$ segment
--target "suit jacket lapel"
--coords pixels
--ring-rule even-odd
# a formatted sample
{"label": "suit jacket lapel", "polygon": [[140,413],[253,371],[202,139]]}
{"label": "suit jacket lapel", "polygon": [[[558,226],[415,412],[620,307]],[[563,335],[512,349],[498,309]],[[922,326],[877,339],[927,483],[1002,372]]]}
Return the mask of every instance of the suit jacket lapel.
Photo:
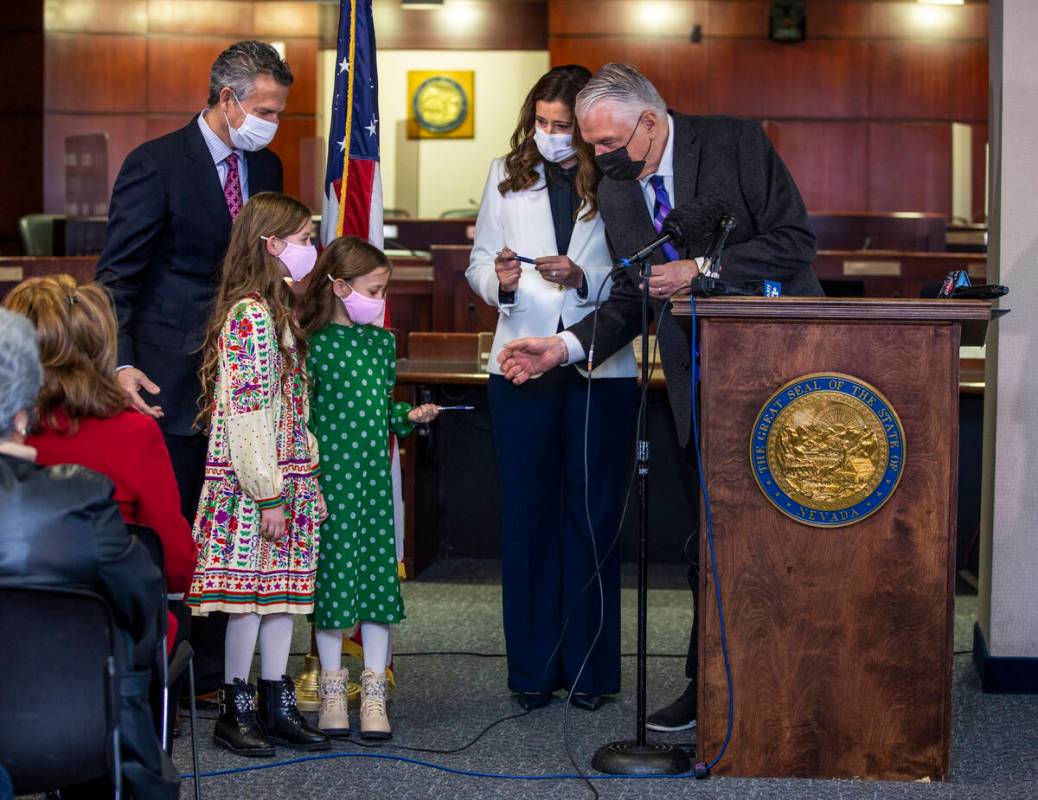
{"label": "suit jacket lapel", "polygon": [[217,170],[195,118],[184,130],[185,149],[184,153],[192,183],[197,189],[199,199],[207,217],[217,226],[229,231],[231,224],[231,219]]}
{"label": "suit jacket lapel", "polygon": [[675,193],[674,204],[691,202],[696,193],[698,172],[700,157],[700,145],[690,122],[683,114],[672,114],[674,121],[674,129],[671,133],[674,138],[673,160]]}

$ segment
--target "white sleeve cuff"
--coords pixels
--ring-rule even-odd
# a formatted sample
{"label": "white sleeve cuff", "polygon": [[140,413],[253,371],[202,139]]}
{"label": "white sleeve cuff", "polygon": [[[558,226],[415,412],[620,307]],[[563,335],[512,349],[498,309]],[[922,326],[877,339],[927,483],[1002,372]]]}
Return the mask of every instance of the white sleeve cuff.
{"label": "white sleeve cuff", "polygon": [[586,360],[586,355],[583,347],[580,342],[574,334],[566,329],[556,335],[562,340],[566,347],[567,351],[567,359],[564,363],[565,366],[581,362]]}

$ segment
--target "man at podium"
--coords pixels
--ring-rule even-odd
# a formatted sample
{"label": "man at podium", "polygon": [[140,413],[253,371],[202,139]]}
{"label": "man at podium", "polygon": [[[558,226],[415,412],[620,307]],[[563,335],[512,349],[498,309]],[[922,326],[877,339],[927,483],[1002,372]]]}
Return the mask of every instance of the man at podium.
{"label": "man at podium", "polygon": [[[670,313],[670,297],[689,292],[693,278],[704,271],[739,289],[765,280],[779,284],[786,295],[823,295],[811,265],[815,255],[815,237],[797,187],[759,123],[722,116],[689,116],[669,111],[655,87],[630,64],[606,64],[577,96],[576,114],[583,139],[593,146],[602,177],[598,190],[598,202],[614,259],[633,253],[658,238],[671,208],[693,209],[701,218],[715,208],[717,223],[707,220],[710,234],[676,247],[666,243],[651,254],[650,301],[670,403],[680,444],[688,446],[691,436],[691,358],[689,338]],[[589,370],[632,340],[641,330],[641,292],[638,272],[633,268],[614,270],[612,290],[600,309],[592,343],[593,315],[554,336],[518,339],[508,344],[499,356],[504,376],[518,384],[560,365],[587,362]],[[682,730],[696,725],[698,627],[694,618],[686,664],[687,688],[679,699],[649,717],[648,726],[657,730]],[[717,237],[721,214],[732,214],[736,224],[720,257],[705,258]],[[690,557],[689,579],[698,617],[698,531],[687,546]]]}

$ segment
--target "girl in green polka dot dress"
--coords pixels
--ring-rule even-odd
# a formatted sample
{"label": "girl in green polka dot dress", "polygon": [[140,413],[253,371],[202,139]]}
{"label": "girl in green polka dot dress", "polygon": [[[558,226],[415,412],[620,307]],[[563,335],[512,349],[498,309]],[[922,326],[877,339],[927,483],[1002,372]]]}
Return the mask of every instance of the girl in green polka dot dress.
{"label": "girl in green polka dot dress", "polygon": [[432,421],[439,413],[435,404],[416,407],[393,400],[396,356],[394,335],[379,326],[384,314],[384,300],[392,265],[381,251],[360,239],[345,237],[333,241],[321,256],[309,280],[300,313],[300,324],[310,336],[310,426],[318,442],[321,470],[320,482],[330,516],[321,528],[322,539],[317,569],[314,617],[320,662],[322,707],[318,726],[330,735],[346,736],[350,731],[346,703],[347,672],[341,667],[342,636],[360,622],[363,637],[365,669],[361,676],[360,737],[367,739],[388,739],[392,735],[386,711],[386,672],[389,650],[389,625],[404,618],[396,558],[389,443],[389,431],[403,437],[411,432],[414,424]]}

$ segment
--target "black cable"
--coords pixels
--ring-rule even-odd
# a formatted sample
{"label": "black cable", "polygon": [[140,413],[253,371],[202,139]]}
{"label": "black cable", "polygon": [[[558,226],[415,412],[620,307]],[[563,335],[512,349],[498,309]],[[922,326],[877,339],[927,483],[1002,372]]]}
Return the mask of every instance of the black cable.
{"label": "black cable", "polygon": [[457,754],[470,748],[478,742],[484,735],[497,726],[506,722],[524,717],[532,713],[532,709],[528,709],[519,713],[506,716],[496,720],[485,727],[469,742],[459,747],[447,749],[425,748],[383,743],[367,743],[362,740],[352,742],[363,747],[381,749],[394,749],[408,752],[445,755]]}

